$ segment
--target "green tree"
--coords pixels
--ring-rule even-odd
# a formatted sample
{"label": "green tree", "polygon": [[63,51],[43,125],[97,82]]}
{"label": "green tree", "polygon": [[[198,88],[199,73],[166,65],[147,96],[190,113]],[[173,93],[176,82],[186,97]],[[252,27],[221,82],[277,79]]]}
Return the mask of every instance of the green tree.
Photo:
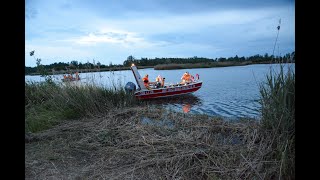
{"label": "green tree", "polygon": [[[41,77],[45,77],[45,81],[49,83],[53,83],[52,76],[49,75],[44,65],[41,64],[41,60],[40,58],[36,58],[37,70],[39,74],[40,72]],[[35,50],[34,50],[30,52],[30,56],[33,56],[35,59],[34,52],[35,54]]]}

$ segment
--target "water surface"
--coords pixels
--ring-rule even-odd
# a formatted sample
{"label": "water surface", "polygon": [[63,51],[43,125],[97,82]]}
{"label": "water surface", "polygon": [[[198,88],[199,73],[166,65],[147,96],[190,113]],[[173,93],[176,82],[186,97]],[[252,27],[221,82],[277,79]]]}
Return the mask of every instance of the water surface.
{"label": "water surface", "polygon": [[[260,118],[260,105],[258,101],[260,97],[259,90],[259,84],[266,80],[266,76],[270,70],[270,68],[278,72],[279,70],[279,64],[256,64],[258,65],[239,66],[212,68],[186,69],[174,70],[165,70],[143,69],[139,70],[140,75],[143,76],[148,73],[149,77],[149,80],[154,81],[159,74],[166,79],[166,83],[175,83],[179,82],[182,75],[187,71],[193,75],[199,74],[203,84],[201,88],[192,94],[178,97],[151,100],[150,104],[160,105],[173,110],[186,113],[205,114],[216,116],[220,116],[232,119],[236,119],[244,117],[256,118]],[[133,74],[129,69],[125,71],[103,72],[79,73],[82,80],[76,83],[86,84],[93,83],[99,86],[111,87],[120,85],[123,86],[130,81],[136,84]],[[44,80],[44,78],[39,76],[25,76],[25,81],[34,81],[38,82]],[[61,74],[53,76],[55,81],[60,82],[63,77]],[[285,64],[285,68],[290,67],[295,68],[295,64]]]}

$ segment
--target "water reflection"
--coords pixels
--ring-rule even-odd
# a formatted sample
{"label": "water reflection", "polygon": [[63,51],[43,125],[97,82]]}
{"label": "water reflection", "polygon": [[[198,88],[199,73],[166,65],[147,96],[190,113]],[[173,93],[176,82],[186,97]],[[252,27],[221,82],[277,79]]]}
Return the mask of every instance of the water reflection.
{"label": "water reflection", "polygon": [[200,106],[202,105],[202,101],[200,98],[193,94],[185,94],[187,95],[182,95],[169,97],[161,98],[154,99],[144,100],[147,104],[152,105],[167,107],[175,110],[180,112],[189,113],[192,109],[192,107],[196,106]]}
{"label": "water reflection", "polygon": [[184,104],[182,108],[184,113],[186,113],[190,112],[191,108],[191,105],[189,104],[185,104],[185,106]]}

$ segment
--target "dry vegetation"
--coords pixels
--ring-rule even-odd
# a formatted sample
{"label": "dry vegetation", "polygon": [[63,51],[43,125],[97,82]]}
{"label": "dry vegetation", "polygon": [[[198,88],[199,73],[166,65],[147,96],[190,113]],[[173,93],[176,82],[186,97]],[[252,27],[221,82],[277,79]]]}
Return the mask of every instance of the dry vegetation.
{"label": "dry vegetation", "polygon": [[246,120],[239,122],[227,122],[223,120],[202,115],[195,115],[170,112],[164,109],[155,109],[148,107],[137,107],[135,108],[119,109],[102,117],[70,121],[65,122],[43,132],[26,136],[26,170],[25,174],[27,179],[158,179],[270,179],[272,175],[276,175],[280,163],[273,161],[264,160],[265,155],[271,152],[270,139],[261,136],[259,132],[260,128],[257,122]]}

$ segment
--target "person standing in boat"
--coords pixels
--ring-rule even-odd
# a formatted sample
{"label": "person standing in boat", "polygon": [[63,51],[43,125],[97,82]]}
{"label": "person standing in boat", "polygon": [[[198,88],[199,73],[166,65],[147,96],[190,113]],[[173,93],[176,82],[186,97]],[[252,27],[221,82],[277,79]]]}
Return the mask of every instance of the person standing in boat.
{"label": "person standing in boat", "polygon": [[192,82],[191,81],[191,74],[190,76],[189,72],[185,72],[181,78],[181,80],[182,80],[180,84],[184,84]]}
{"label": "person standing in boat", "polygon": [[147,74],[142,78],[144,79],[142,79],[146,88],[149,89],[149,83],[148,74]]}
{"label": "person standing in boat", "polygon": [[164,87],[165,80],[164,76],[162,79],[161,86],[162,87]]}
{"label": "person standing in boat", "polygon": [[156,87],[157,88],[158,88],[162,86],[163,77],[162,79],[161,75],[158,75],[156,78],[156,85],[155,83]]}

